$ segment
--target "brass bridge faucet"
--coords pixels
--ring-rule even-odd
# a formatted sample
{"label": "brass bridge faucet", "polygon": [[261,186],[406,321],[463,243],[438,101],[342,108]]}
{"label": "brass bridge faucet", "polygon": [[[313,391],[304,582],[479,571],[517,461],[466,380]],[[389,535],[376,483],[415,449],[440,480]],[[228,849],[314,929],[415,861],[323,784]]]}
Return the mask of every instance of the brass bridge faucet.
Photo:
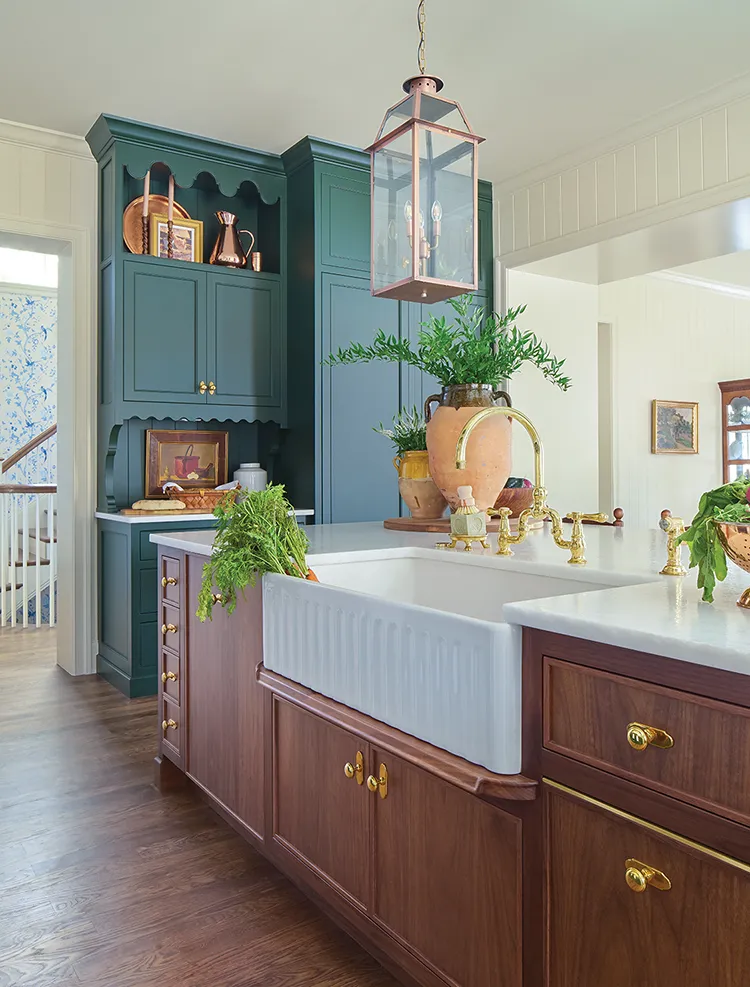
{"label": "brass bridge faucet", "polygon": [[569,563],[575,565],[585,565],[585,543],[581,521],[586,520],[598,523],[607,523],[607,514],[585,514],[573,511],[569,516],[574,521],[570,539],[564,539],[561,515],[547,505],[547,491],[544,485],[543,471],[543,447],[538,431],[529,418],[515,408],[492,406],[481,410],[465,424],[458,438],[456,449],[456,469],[466,469],[466,449],[471,432],[483,421],[493,415],[500,414],[518,421],[525,429],[532,440],[534,451],[534,481],[532,506],[522,511],[519,517],[517,534],[513,535],[510,526],[511,509],[506,507],[487,512],[500,518],[498,534],[498,555],[509,556],[514,554],[509,546],[519,544],[527,537],[529,521],[551,519],[554,542],[561,548],[570,551]]}

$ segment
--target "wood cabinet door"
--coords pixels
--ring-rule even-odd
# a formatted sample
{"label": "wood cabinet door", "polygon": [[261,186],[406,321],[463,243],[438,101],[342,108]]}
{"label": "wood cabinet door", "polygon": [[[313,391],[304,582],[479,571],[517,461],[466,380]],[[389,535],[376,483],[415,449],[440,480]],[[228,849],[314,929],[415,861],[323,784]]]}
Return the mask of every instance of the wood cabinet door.
{"label": "wood cabinet door", "polygon": [[451,983],[465,987],[520,987],[521,974],[521,820],[394,756],[373,751],[373,769],[384,763],[387,771],[387,797],[371,794],[374,804],[374,918]]}
{"label": "wood cabinet door", "polygon": [[171,268],[169,262],[127,258],[124,262],[124,400],[170,403],[206,404],[206,396],[199,393],[199,383],[206,375],[206,274],[199,271],[193,272],[182,267]]}
{"label": "wood cabinet door", "polygon": [[217,392],[207,400],[211,408],[225,405],[279,409],[282,404],[282,370],[281,285],[278,279],[260,274],[253,278],[245,272],[229,272],[219,275],[211,272],[208,285],[208,356],[207,379],[215,382]]}
{"label": "wood cabinet door", "polygon": [[[705,987],[735,987],[746,983],[750,964],[750,867],[708,851],[639,820],[568,791],[546,786],[545,801],[547,856],[546,896],[548,940],[545,987]],[[671,883],[670,890],[660,890],[650,883],[643,892],[632,891],[625,878],[629,859],[663,873]]]}
{"label": "wood cabinet door", "polygon": [[359,784],[356,777],[347,777],[344,769],[347,763],[355,765],[358,750],[368,766],[368,748],[360,738],[274,695],[273,705],[274,841],[310,868],[316,877],[337,891],[350,903],[366,911],[370,893],[370,794],[365,784]]}
{"label": "wood cabinet door", "polygon": [[[322,484],[323,523],[381,520],[399,515],[399,498],[396,473],[392,464],[393,450],[388,440],[372,431],[379,421],[389,425],[399,406],[399,365],[377,361],[369,364],[321,368],[323,411],[320,472]],[[371,296],[368,278],[324,274],[322,278],[323,358],[354,341],[369,346],[377,329],[399,336],[399,303]]]}
{"label": "wood cabinet door", "polygon": [[186,655],[187,755],[186,772],[241,820],[259,840],[264,838],[264,722],[268,695],[256,680],[256,668],[262,659],[262,597],[259,583],[238,600],[236,610],[230,616],[219,604],[214,607],[212,620],[201,623],[195,614],[205,557],[188,554],[187,637]]}

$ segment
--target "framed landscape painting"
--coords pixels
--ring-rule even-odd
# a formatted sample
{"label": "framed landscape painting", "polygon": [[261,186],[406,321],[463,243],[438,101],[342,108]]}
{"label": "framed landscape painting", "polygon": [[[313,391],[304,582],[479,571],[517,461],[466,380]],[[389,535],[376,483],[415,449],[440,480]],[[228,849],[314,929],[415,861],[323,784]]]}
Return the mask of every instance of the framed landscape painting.
{"label": "framed landscape painting", "polygon": [[655,400],[652,403],[652,454],[698,454],[698,403]]}

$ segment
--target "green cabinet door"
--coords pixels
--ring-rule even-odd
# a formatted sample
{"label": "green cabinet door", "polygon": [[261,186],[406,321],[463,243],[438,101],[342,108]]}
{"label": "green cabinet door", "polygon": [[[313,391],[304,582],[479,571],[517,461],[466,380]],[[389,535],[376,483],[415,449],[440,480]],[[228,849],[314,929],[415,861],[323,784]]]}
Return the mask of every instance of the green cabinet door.
{"label": "green cabinet door", "polygon": [[[400,406],[399,365],[377,361],[369,364],[318,368],[322,381],[322,432],[318,468],[322,522],[346,522],[380,520],[400,514],[397,475],[392,463],[394,452],[388,440],[372,431],[380,421],[388,425]],[[354,276],[323,274],[321,279],[322,299],[322,357],[352,342],[370,343],[377,328],[381,328],[388,334],[400,335],[399,303],[371,296],[369,279]]]}
{"label": "green cabinet door", "polygon": [[368,172],[354,173],[345,169],[332,168],[318,175],[321,211],[319,252],[320,264],[324,267],[342,268],[351,271],[370,272],[370,181]]}
{"label": "green cabinet door", "polygon": [[193,404],[205,405],[206,397],[199,392],[199,383],[206,373],[206,274],[169,261],[146,258],[124,259],[124,401]]}
{"label": "green cabinet door", "polygon": [[232,406],[255,407],[261,409],[282,408],[282,341],[280,310],[281,288],[279,280],[272,277],[251,276],[244,272],[211,273],[208,282],[208,379],[216,384],[216,392],[209,400],[209,407]]}

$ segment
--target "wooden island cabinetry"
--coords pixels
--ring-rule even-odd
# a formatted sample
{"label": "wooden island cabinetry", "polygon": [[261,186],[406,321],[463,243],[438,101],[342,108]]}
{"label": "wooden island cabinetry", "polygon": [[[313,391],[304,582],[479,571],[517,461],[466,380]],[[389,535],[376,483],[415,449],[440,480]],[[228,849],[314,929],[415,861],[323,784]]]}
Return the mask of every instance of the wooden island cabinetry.
{"label": "wooden island cabinetry", "polygon": [[750,819],[747,795],[750,772],[750,676],[525,628],[523,656],[523,775],[499,776],[323,697],[265,668],[262,663],[262,610],[260,585],[247,593],[232,616],[216,607],[213,621],[201,624],[194,615],[205,557],[161,547],[159,556],[161,640],[159,781],[191,779],[224,817],[404,983],[432,987],[744,987],[750,965]]}

